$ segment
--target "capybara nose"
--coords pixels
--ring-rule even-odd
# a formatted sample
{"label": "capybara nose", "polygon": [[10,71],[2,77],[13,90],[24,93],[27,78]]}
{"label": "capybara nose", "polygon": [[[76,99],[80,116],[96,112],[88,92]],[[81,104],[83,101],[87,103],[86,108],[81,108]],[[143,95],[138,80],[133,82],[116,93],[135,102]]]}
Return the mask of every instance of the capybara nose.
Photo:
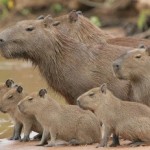
{"label": "capybara nose", "polygon": [[120,69],[120,65],[118,63],[114,62],[113,65],[113,67],[114,71],[118,71]]}
{"label": "capybara nose", "polygon": [[0,43],[3,43],[4,41],[4,39],[0,38]]}

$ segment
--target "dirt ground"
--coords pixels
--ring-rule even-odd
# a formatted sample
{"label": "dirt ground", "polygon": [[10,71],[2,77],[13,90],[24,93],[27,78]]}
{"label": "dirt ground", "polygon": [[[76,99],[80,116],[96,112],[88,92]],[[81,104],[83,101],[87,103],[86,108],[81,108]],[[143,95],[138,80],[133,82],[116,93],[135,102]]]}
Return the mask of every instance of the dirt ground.
{"label": "dirt ground", "polygon": [[[85,146],[71,146],[55,147],[44,147],[34,146],[40,141],[33,141],[26,143],[14,141],[9,141],[6,139],[0,139],[0,150],[96,150],[96,145],[97,144]],[[121,141],[121,144],[122,146],[111,148],[113,147],[103,148],[98,148],[97,150],[150,150],[150,146],[133,147],[129,147],[127,144],[131,142],[128,141]]]}

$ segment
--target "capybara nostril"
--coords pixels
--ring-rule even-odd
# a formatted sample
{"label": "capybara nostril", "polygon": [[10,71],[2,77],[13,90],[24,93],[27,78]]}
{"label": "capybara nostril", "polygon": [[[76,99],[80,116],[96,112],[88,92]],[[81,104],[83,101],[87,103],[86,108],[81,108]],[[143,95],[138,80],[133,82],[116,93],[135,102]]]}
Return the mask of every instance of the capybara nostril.
{"label": "capybara nostril", "polygon": [[0,43],[4,42],[4,40],[2,39],[0,39]]}

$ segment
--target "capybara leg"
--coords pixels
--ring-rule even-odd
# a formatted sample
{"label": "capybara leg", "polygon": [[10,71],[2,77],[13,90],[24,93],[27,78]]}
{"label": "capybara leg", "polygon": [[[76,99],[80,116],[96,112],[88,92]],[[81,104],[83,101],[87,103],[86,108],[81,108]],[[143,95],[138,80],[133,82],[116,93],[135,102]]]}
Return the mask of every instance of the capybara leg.
{"label": "capybara leg", "polygon": [[141,141],[137,141],[133,142],[129,144],[131,146],[129,147],[133,147],[144,146],[147,144],[145,142]]}
{"label": "capybara leg", "polygon": [[42,133],[40,133],[36,135],[33,137],[33,140],[41,140],[42,136]]}
{"label": "capybara leg", "polygon": [[24,136],[21,141],[26,142],[30,140],[29,136],[31,131],[32,131],[31,128],[32,128],[32,124],[29,122],[27,122],[23,124],[24,128]]}
{"label": "capybara leg", "polygon": [[102,139],[99,145],[97,146],[96,147],[96,148],[101,147],[106,147],[108,142],[108,140],[111,134],[111,130],[105,125],[103,123],[102,128]]}
{"label": "capybara leg", "polygon": [[51,140],[47,143],[49,144],[45,146],[50,147],[56,146],[56,133],[57,133],[55,129],[56,128],[50,128],[50,134]]}
{"label": "capybara leg", "polygon": [[110,143],[110,147],[115,147],[119,145],[120,145],[119,138],[116,134],[113,134],[113,137],[112,139],[113,141],[111,145]]}
{"label": "capybara leg", "polygon": [[47,140],[49,136],[49,130],[45,129],[43,131],[42,138],[39,144],[36,145],[39,146],[43,146],[43,145],[47,144]]}
{"label": "capybara leg", "polygon": [[22,125],[22,124],[18,122],[15,122],[14,131],[13,132],[13,136],[8,139],[11,140],[20,140],[21,138],[20,133],[21,135]]}

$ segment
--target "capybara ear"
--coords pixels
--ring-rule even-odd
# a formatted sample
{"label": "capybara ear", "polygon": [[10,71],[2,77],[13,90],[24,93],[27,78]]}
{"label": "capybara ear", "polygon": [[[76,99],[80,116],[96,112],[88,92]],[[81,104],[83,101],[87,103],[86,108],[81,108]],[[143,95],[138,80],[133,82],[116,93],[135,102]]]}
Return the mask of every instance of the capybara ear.
{"label": "capybara ear", "polygon": [[147,47],[146,50],[147,55],[148,54],[149,57],[150,55],[150,47]]}
{"label": "capybara ear", "polygon": [[17,92],[20,93],[22,93],[23,89],[21,86],[18,86],[17,88]]}
{"label": "capybara ear", "polygon": [[37,16],[37,20],[43,20],[44,18],[43,14],[42,16],[41,14],[38,18]]}
{"label": "capybara ear", "polygon": [[46,96],[44,95],[47,94],[47,90],[45,89],[41,89],[39,92],[39,96],[42,97]]}
{"label": "capybara ear", "polygon": [[8,79],[8,81],[7,79],[5,83],[7,87],[12,87],[14,83],[14,81],[10,79]]}
{"label": "capybara ear", "polygon": [[77,14],[76,10],[74,10],[70,12],[69,15],[69,21],[72,22],[76,22],[78,18],[78,12]]}
{"label": "capybara ear", "polygon": [[59,21],[55,21],[51,24],[54,26],[56,26],[60,24],[60,22]]}
{"label": "capybara ear", "polygon": [[141,44],[141,46],[140,44],[138,48],[146,48],[144,44]]}
{"label": "capybara ear", "polygon": [[53,19],[51,15],[47,15],[49,16],[46,16],[43,20],[45,27],[48,27],[53,21]]}
{"label": "capybara ear", "polygon": [[106,93],[107,89],[107,85],[108,84],[104,83],[100,86],[100,89],[101,93],[107,94]]}

